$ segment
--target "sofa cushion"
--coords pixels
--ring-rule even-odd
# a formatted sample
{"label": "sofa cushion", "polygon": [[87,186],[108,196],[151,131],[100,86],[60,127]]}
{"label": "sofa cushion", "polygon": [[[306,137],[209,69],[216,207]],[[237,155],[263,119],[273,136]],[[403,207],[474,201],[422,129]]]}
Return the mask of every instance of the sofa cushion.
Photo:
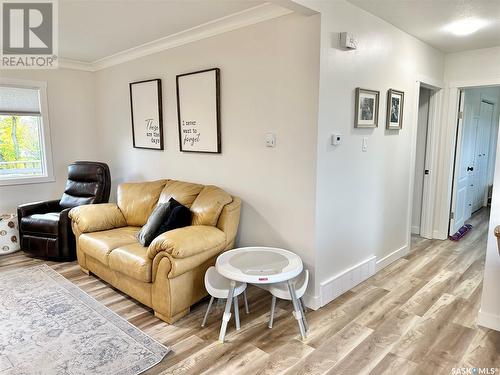
{"label": "sofa cushion", "polygon": [[170,201],[166,203],[159,203],[155,208],[149,217],[145,225],[141,229],[138,234],[137,238],[139,242],[142,246],[149,246],[153,239],[160,233],[159,230],[162,225],[167,221],[172,211],[173,205]]}
{"label": "sofa cushion", "polygon": [[44,214],[36,214],[25,216],[21,218],[20,227],[22,233],[27,233],[48,235],[52,235],[57,236],[58,232],[60,213],[58,212],[51,212]]}
{"label": "sofa cushion", "polygon": [[109,258],[109,266],[111,269],[131,277],[137,280],[145,282],[152,282],[152,260],[148,257],[147,252],[148,248],[143,246],[136,242],[132,244],[121,246],[111,251]]}
{"label": "sofa cushion", "polygon": [[173,197],[176,201],[189,208],[197,197],[204,187],[203,185],[187,182],[172,180],[168,180],[161,194],[159,199],[159,203],[163,203],[167,202]]}
{"label": "sofa cushion", "polygon": [[117,203],[125,218],[128,226],[142,226],[146,223],[148,218],[156,205],[167,180],[158,180],[158,181],[135,183],[126,183],[118,185],[117,196]]}
{"label": "sofa cushion", "polygon": [[109,255],[111,251],[117,248],[128,244],[137,243],[136,236],[140,228],[129,226],[125,227],[103,231],[83,234],[79,237],[78,242],[80,248],[83,252],[99,261],[105,265],[109,265]]}
{"label": "sofa cushion", "polygon": [[216,225],[220,214],[224,206],[232,202],[232,197],[225,191],[215,186],[210,186],[206,185],[203,189],[193,203],[191,207],[192,215],[192,225],[201,225],[214,226]]}

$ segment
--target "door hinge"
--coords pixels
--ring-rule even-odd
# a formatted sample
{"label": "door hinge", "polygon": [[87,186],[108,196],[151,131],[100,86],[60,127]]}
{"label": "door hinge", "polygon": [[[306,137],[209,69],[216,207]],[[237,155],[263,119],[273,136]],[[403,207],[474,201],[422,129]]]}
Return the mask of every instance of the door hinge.
{"label": "door hinge", "polygon": [[454,219],[454,212],[451,212],[450,215],[450,219]]}
{"label": "door hinge", "polygon": [[458,114],[458,119],[463,119],[463,111],[459,111]]}

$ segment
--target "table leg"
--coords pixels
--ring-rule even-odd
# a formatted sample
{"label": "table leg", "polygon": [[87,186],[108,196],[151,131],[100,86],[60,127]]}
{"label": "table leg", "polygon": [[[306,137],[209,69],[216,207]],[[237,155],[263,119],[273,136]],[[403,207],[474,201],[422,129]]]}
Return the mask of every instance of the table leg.
{"label": "table leg", "polygon": [[270,313],[270,317],[268,325],[269,328],[271,328],[273,327],[273,323],[275,310],[276,300],[276,298],[273,294],[272,298],[271,309]]}
{"label": "table leg", "polygon": [[235,320],[236,330],[240,330],[240,326],[239,311],[238,297],[236,295],[234,298],[233,296],[233,301]]}
{"label": "table leg", "polygon": [[302,313],[302,318],[306,332],[306,334],[309,330],[308,324],[306,318],[306,308],[304,303],[303,298],[299,298],[298,300],[300,304]]}
{"label": "table leg", "polygon": [[221,327],[219,337],[219,342],[223,343],[224,341],[226,331],[228,323],[231,317],[231,307],[233,300],[233,296],[236,283],[234,280],[231,280],[227,299],[226,300],[225,310],[223,315]]}
{"label": "table leg", "polygon": [[214,299],[214,297],[212,296],[209,302],[209,304],[207,308],[206,312],[204,316],[204,319],[203,319],[201,327],[204,327],[209,313],[211,307]]}
{"label": "table leg", "polygon": [[306,331],[305,333],[304,323],[302,319],[302,315],[301,308],[298,301],[295,290],[289,279],[287,283],[290,295],[292,299],[292,303],[294,308],[294,312],[293,314],[298,323],[301,336],[302,340],[306,339]]}
{"label": "table leg", "polygon": [[249,308],[247,299],[246,288],[243,292],[244,297],[245,309],[246,313],[249,314]]}

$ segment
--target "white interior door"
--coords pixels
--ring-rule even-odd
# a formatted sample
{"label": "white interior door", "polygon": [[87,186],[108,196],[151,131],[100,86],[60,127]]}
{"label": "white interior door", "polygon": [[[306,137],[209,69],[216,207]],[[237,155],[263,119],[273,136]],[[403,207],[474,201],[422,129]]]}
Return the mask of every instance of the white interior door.
{"label": "white interior door", "polygon": [[479,119],[478,117],[474,161],[474,180],[473,184],[475,185],[473,201],[472,202],[472,213],[482,208],[486,199],[488,179],[488,164],[490,141],[494,110],[493,104],[485,101],[481,101],[480,106]]}
{"label": "white interior door", "polygon": [[463,89],[460,92],[460,99],[455,158],[455,166],[453,190],[449,234],[451,235],[459,229],[471,215],[472,211],[472,202],[474,195],[474,188],[472,180],[474,167],[474,156],[476,137],[476,126],[471,117],[471,113],[463,112],[464,108],[465,95]]}

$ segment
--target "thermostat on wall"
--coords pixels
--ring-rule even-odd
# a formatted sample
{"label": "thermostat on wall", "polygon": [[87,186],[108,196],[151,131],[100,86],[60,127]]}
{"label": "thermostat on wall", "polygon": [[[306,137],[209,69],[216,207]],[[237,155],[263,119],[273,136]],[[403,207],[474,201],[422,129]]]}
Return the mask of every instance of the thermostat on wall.
{"label": "thermostat on wall", "polygon": [[353,50],[357,49],[357,41],[354,35],[350,33],[346,32],[342,32],[341,34],[340,32],[340,45],[341,47],[346,49]]}

